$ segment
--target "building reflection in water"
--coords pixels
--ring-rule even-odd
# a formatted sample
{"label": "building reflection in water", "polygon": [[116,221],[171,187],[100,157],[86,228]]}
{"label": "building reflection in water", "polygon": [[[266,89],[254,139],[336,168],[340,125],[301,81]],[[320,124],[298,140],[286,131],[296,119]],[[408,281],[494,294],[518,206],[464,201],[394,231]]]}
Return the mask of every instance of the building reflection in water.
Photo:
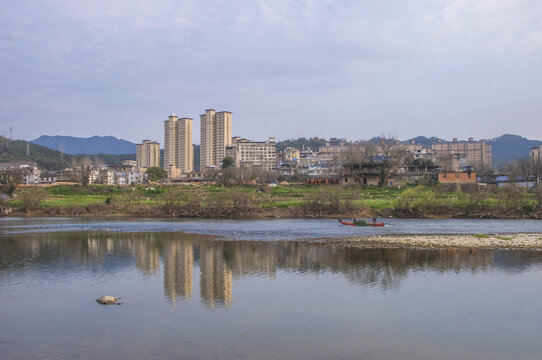
{"label": "building reflection in water", "polygon": [[248,276],[262,276],[274,278],[277,272],[314,273],[326,272],[341,275],[353,284],[386,290],[398,287],[409,274],[417,271],[446,272],[485,272],[496,268],[500,271],[515,273],[523,271],[533,266],[542,266],[542,252],[528,251],[456,250],[386,249],[361,249],[334,247],[322,243],[288,242],[217,241],[205,236],[174,233],[137,233],[131,234],[82,232],[77,233],[40,234],[1,238],[0,244],[0,278],[33,267],[42,271],[50,271],[67,266],[88,266],[108,272],[120,271],[135,258],[135,267],[144,275],[160,275],[160,256],[163,262],[163,290],[168,300],[173,303],[194,298],[194,268],[199,266],[199,294],[202,304],[210,309],[230,306],[233,300],[233,280]]}
{"label": "building reflection in water", "polygon": [[156,241],[154,234],[147,234],[146,238],[143,240],[132,239],[133,245],[135,252],[136,267],[141,270],[145,274],[153,274],[158,272],[160,268],[160,260],[159,245]]}
{"label": "building reflection in water", "polygon": [[203,303],[209,308],[213,308],[216,306],[229,306],[232,302],[232,271],[227,265],[224,256],[224,243],[207,241],[200,244],[200,296]]}
{"label": "building reflection in water", "polygon": [[184,300],[192,298],[194,258],[194,252],[192,240],[184,240],[180,241],[167,239],[162,242],[163,248],[164,274],[164,292],[171,302],[175,303],[178,297]]}

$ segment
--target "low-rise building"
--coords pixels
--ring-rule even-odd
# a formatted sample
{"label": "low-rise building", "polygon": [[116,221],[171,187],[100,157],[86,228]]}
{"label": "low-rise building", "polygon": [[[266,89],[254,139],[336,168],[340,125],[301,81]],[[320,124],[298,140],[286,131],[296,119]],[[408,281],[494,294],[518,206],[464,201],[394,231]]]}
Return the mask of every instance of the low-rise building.
{"label": "low-rise building", "polygon": [[128,180],[128,184],[133,184],[133,183],[137,184],[141,184],[146,182],[147,180],[146,169],[142,168],[132,168],[127,171]]}
{"label": "low-rise building", "polygon": [[121,160],[121,165],[131,167],[137,167],[137,161],[135,160]]}
{"label": "low-rise building", "polygon": [[458,183],[477,183],[476,173],[472,171],[466,171],[464,172],[442,172],[438,174],[438,181],[443,184]]}
{"label": "low-rise building", "polygon": [[40,182],[41,172],[39,168],[35,167],[25,167],[21,169],[22,174],[21,172],[22,183],[28,185],[36,185],[40,184]]}
{"label": "low-rise building", "polygon": [[270,171],[276,169],[276,142],[274,137],[270,137],[267,141],[251,141],[246,139],[234,137],[232,145],[226,147],[226,157],[230,157],[234,159],[235,164],[237,167],[254,168]]}
{"label": "low-rise building", "polygon": [[0,171],[12,170],[21,169],[29,167],[37,167],[37,162],[33,161],[14,161],[10,162],[4,162],[0,163]]}
{"label": "low-rise building", "polygon": [[40,176],[40,183],[43,184],[51,184],[57,182],[60,174],[60,172],[42,172]]}
{"label": "low-rise building", "polygon": [[291,147],[287,147],[284,149],[284,153],[285,161],[299,161],[300,157],[301,157],[301,153],[299,149]]}

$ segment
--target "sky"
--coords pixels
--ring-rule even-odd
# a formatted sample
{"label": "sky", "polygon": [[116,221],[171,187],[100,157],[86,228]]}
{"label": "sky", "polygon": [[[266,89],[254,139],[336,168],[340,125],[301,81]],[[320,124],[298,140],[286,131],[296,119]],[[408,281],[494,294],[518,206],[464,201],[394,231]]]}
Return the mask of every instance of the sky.
{"label": "sky", "polygon": [[357,140],[383,135],[405,139],[420,135],[446,138],[491,138],[507,133],[518,134],[531,139],[542,139],[542,2],[538,0],[244,0],[103,0],[83,1],[61,0],[3,0],[0,16],[0,135],[7,134],[12,126],[14,138],[29,140],[45,135],[65,135],[76,136],[111,135],[135,142],[148,138],[163,143],[163,122],[170,113],[194,119],[194,143],[199,144],[199,116],[208,108],[233,112],[233,135],[262,141],[273,135],[279,140],[301,137],[336,137]]}

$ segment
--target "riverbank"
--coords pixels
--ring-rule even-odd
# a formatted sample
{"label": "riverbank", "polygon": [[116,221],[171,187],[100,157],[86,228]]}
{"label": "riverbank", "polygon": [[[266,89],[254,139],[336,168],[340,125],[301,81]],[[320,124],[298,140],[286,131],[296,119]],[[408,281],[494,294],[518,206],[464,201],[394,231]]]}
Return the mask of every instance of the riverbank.
{"label": "riverbank", "polygon": [[471,234],[449,235],[407,235],[361,236],[323,239],[324,242],[332,246],[362,248],[412,248],[435,249],[492,249],[515,250],[542,250],[542,233],[520,233],[518,234]]}
{"label": "riverbank", "polygon": [[9,211],[11,216],[33,216],[43,217],[66,216],[115,216],[182,218],[235,219],[357,217],[435,218],[534,219],[542,218],[542,190],[528,190],[519,188],[489,189],[480,187],[463,191],[459,188],[452,189],[440,186],[421,186],[401,188],[345,186],[317,186],[304,184],[272,185],[209,185],[163,186],[114,186],[94,185],[86,186],[74,185],[70,186],[22,187],[17,190],[11,200],[4,200],[2,213]]}

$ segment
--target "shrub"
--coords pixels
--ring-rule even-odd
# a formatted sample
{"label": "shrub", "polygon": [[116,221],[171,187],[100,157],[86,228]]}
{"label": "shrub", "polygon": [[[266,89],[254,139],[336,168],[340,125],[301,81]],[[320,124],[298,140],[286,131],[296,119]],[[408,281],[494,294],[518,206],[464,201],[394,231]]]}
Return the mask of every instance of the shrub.
{"label": "shrub", "polygon": [[17,197],[20,202],[21,202],[23,210],[29,213],[34,210],[40,209],[43,201],[44,201],[47,195],[43,188],[29,188],[22,191]]}
{"label": "shrub", "polygon": [[314,215],[319,216],[327,214],[337,214],[341,212],[341,205],[339,195],[331,191],[327,191],[323,190],[315,193],[306,195],[305,200],[302,205],[303,212],[307,215]]}
{"label": "shrub", "polygon": [[2,195],[0,197],[0,215],[6,215],[10,213],[11,211],[11,209],[9,205],[10,199],[8,196]]}

